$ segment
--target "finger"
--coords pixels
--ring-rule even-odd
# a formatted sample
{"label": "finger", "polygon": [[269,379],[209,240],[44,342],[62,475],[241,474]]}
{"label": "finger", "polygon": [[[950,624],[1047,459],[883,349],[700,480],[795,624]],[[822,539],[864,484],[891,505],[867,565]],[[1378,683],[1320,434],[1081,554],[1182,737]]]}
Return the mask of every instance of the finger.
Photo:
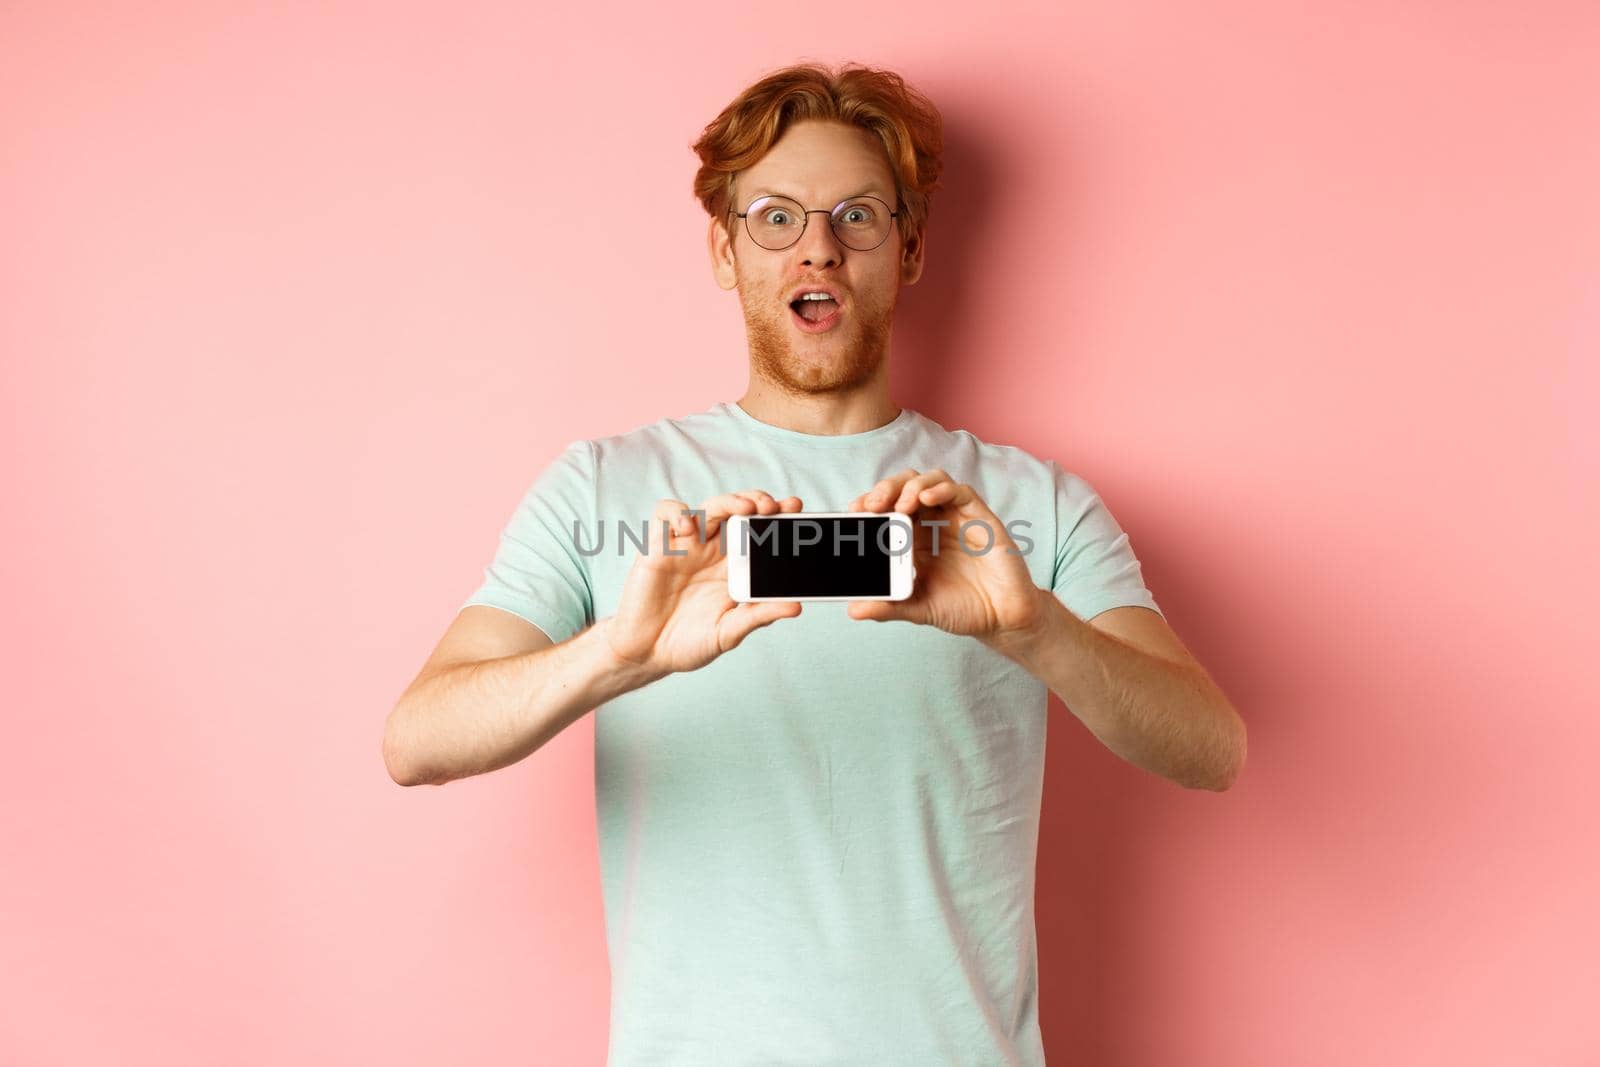
{"label": "finger", "polygon": [[737,495],[753,501],[757,504],[759,514],[765,515],[774,513],[780,510],[778,502],[771,494],[759,489],[750,489],[737,492]]}
{"label": "finger", "polygon": [[1014,547],[1014,543],[1000,519],[969,483],[953,483],[947,488],[940,486],[940,497],[949,497],[940,502],[956,510],[956,519],[952,531],[962,538],[963,543],[972,551],[986,551],[1001,546]]}
{"label": "finger", "polygon": [[948,474],[942,469],[936,469],[918,475],[905,483],[896,497],[891,510],[913,515],[921,504],[921,494],[928,488],[951,480]]}
{"label": "finger", "polygon": [[694,516],[686,513],[688,506],[682,501],[671,498],[663,498],[657,501],[651,516],[652,532],[660,531],[663,520],[667,523],[674,536],[693,532]]}
{"label": "finger", "polygon": [[887,509],[890,503],[897,498],[905,483],[919,474],[915,468],[906,468],[905,470],[880,480],[861,497],[863,510],[877,511]]}
{"label": "finger", "polygon": [[801,612],[801,604],[796,601],[763,601],[738,604],[723,615],[719,625],[719,647],[725,652],[737,647],[749,633],[780,619],[798,616]]}
{"label": "finger", "polygon": [[732,514],[768,514],[799,511],[802,507],[800,498],[792,496],[780,502],[764,490],[751,489],[719,495],[711,500],[719,502],[714,509],[710,500],[707,504],[707,539],[715,537],[722,521]]}
{"label": "finger", "polygon": [[961,506],[957,503],[960,493],[960,484],[952,481],[944,481],[922,489],[917,498],[920,506],[930,508],[945,506],[953,506],[959,512]]}
{"label": "finger", "polygon": [[739,493],[724,493],[708,498],[701,506],[707,521],[723,519],[733,514],[751,514],[758,510],[758,505],[748,497]]}
{"label": "finger", "polygon": [[696,529],[693,515],[685,514],[687,505],[682,501],[671,498],[662,498],[657,501],[647,526],[645,541],[645,551],[650,554],[662,553],[668,547],[677,548],[679,539],[691,537]]}
{"label": "finger", "polygon": [[709,498],[700,507],[705,513],[705,539],[709,540],[716,537],[722,522],[731,515],[738,514],[749,515],[758,512],[757,504],[745,496],[735,493],[725,493]]}
{"label": "finger", "polygon": [[687,506],[682,502],[671,498],[661,498],[654,504],[651,519],[667,519],[675,522],[680,516],[680,509]]}
{"label": "finger", "polygon": [[968,513],[992,521],[997,521],[997,516],[970,483],[954,483],[947,504],[954,507],[963,513]]}
{"label": "finger", "polygon": [[760,490],[743,490],[715,495],[710,498],[702,505],[707,521],[724,519],[733,514],[770,514],[780,510],[780,505],[770,494]]}

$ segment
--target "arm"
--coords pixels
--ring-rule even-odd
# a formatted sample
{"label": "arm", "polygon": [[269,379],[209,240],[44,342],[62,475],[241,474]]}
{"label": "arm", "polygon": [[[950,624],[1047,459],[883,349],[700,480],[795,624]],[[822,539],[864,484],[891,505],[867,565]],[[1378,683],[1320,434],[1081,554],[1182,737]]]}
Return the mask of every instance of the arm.
{"label": "arm", "polygon": [[1223,791],[1231,786],[1241,771],[1246,753],[1246,727],[1231,703],[1157,612],[1138,606],[1112,608],[1086,623],[1068,610],[1050,590],[1037,588],[1038,611],[1032,622],[1014,631],[983,638],[984,643],[1014,660],[1047,685],[1103,744],[1123,759],[1186,787]]}
{"label": "arm", "polygon": [[[916,535],[917,589],[905,601],[854,601],[847,610],[851,618],[921,622],[977,638],[1021,665],[1042,682],[1115,754],[1136,765],[1191,788],[1228,789],[1242,768],[1246,744],[1244,723],[1223,694],[1158,613],[1145,607],[1125,606],[1098,612],[1089,624],[1079,619],[1051,589],[1036,585],[1004,525],[970,484],[954,482],[943,469],[922,473],[909,468],[884,479],[850,504],[849,511],[885,508],[949,523],[949,529],[986,528],[986,533],[957,537],[971,552],[954,547],[935,553],[926,548],[920,523]],[[1101,543],[1121,532],[1103,509],[1089,543]]]}
{"label": "arm", "polygon": [[438,784],[495,770],[522,760],[595,707],[669,673],[623,660],[614,653],[605,633],[612,620],[604,619],[558,644],[520,616],[483,605],[469,605],[458,614],[430,658],[388,716],[383,737],[383,759],[392,778],[401,785]]}
{"label": "arm", "polygon": [[384,724],[383,755],[389,774],[399,785],[436,784],[491,771],[520,761],[595,707],[674,672],[695,670],[737,647],[752,630],[801,613],[799,603],[768,602],[736,604],[728,597],[727,562],[717,530],[728,516],[800,511],[798,496],[779,501],[760,489],[711,496],[694,514],[684,501],[660,499],[648,527],[648,546],[631,567],[615,612],[555,645],[544,631],[511,612],[480,603],[464,606]]}

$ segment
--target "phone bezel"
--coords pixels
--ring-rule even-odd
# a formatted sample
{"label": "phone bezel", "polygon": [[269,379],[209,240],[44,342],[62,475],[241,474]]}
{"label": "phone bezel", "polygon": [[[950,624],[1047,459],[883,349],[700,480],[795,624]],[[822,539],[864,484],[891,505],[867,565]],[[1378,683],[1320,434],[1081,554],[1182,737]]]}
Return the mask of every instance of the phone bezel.
{"label": "phone bezel", "polygon": [[914,527],[910,516],[898,511],[883,512],[841,511],[811,512],[802,511],[761,516],[732,515],[726,521],[729,597],[737,602],[843,602],[859,600],[905,600],[914,590],[916,570],[913,549],[890,557],[891,592],[887,595],[755,597],[749,594],[750,585],[749,558],[743,553],[744,537],[741,528],[747,518],[756,517],[781,520],[886,517],[902,531],[908,545],[913,543]]}

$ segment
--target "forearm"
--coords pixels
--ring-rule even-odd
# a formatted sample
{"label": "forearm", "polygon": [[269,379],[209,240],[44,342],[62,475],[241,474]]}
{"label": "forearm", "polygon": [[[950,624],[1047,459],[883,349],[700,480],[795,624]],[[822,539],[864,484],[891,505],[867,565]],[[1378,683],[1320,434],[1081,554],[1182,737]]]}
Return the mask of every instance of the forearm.
{"label": "forearm", "polygon": [[1022,665],[1060,697],[1070,711],[1111,751],[1133,764],[1188,787],[1222,790],[1231,786],[1244,759],[1244,725],[1229,701],[1202,669],[1152,656],[1082,621],[1047,590],[1042,590],[1043,619],[1027,636],[1007,642],[984,642]]}
{"label": "forearm", "polygon": [[525,758],[593,708],[663,676],[617,658],[602,631],[609,620],[605,619],[564,641],[527,653],[447,668],[420,680],[404,695],[386,722],[384,748],[392,775],[404,784],[438,784],[495,770]]}

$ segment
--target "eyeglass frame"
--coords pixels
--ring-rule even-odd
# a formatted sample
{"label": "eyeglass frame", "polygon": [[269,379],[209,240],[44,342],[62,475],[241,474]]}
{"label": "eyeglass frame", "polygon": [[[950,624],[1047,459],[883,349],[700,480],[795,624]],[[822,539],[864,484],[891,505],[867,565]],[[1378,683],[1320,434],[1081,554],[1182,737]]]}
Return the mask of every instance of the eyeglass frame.
{"label": "eyeglass frame", "polygon": [[[898,224],[897,220],[903,213],[903,209],[897,208],[888,212],[888,216],[891,220],[891,226],[879,243],[867,249],[859,249],[846,243],[833,227],[833,212],[848,203],[864,198],[874,199],[888,209],[888,204],[879,197],[869,193],[860,194],[843,199],[832,209],[805,209],[798,199],[779,193],[763,193],[750,201],[746,206],[746,211],[741,213],[730,208],[729,213],[735,217],[745,220],[747,234],[753,243],[767,251],[786,251],[799,243],[808,227],[810,214],[821,213],[830,215],[829,230],[840,244],[853,251],[870,252],[883,245]],[[791,243],[776,250],[760,244],[749,230],[748,221],[749,210],[757,201],[773,197],[784,199],[800,206],[803,220],[799,233]]]}

